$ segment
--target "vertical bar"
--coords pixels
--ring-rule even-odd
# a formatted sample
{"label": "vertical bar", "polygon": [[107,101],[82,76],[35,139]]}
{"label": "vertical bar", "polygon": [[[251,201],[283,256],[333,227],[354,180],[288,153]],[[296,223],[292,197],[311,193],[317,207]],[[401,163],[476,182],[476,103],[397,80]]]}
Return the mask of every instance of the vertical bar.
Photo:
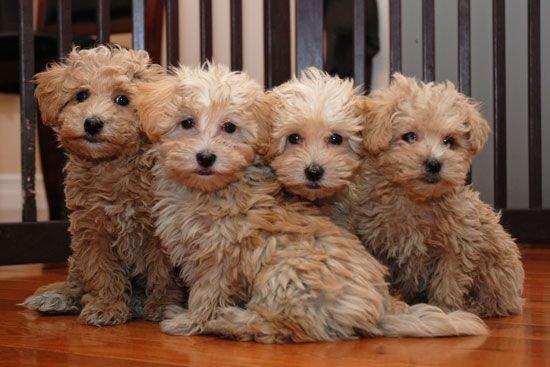
{"label": "vertical bar", "polygon": [[72,5],[70,0],[57,0],[57,7],[58,29],[57,31],[58,35],[58,56],[61,61],[66,54],[70,51],[72,43],[72,19],[71,15],[72,11]]}
{"label": "vertical bar", "polygon": [[97,38],[99,43],[103,44],[109,42],[110,34],[110,0],[97,0]]}
{"label": "vertical bar", "polygon": [[[144,19],[143,39],[144,47],[148,52],[153,62],[159,64],[161,63],[162,46],[163,30],[168,27],[167,23],[173,21],[168,19],[168,15],[177,17],[179,15],[167,14],[166,20],[166,25],[163,23],[166,0],[149,0],[144,2],[144,13],[145,21]],[[179,42],[174,46],[179,48]],[[170,33],[170,37],[172,37],[172,33]],[[145,0],[138,0],[141,2]]]}
{"label": "vertical bar", "polygon": [[200,0],[200,47],[201,63],[212,59],[213,52],[212,37],[212,0]]}
{"label": "vertical bar", "polygon": [[19,28],[20,79],[21,103],[20,107],[21,115],[21,160],[23,200],[22,222],[36,222],[35,180],[35,144],[36,110],[34,96],[34,87],[31,80],[34,73],[34,59],[33,8],[33,0],[19,0]]}
{"label": "vertical bar", "polygon": [[494,199],[495,207],[499,209],[507,207],[507,177],[506,154],[506,76],[505,53],[505,0],[493,0],[493,66],[494,130],[494,175],[495,179],[494,186]]}
{"label": "vertical bar", "polygon": [[242,70],[243,65],[242,56],[242,0],[231,0],[230,5],[230,21],[231,51],[231,70]]}
{"label": "vertical bar", "polygon": [[178,7],[178,0],[167,0],[166,5],[166,16],[167,38],[167,63],[170,65],[178,65],[179,61],[179,25],[178,16],[179,12]]}
{"label": "vertical bar", "polygon": [[471,97],[471,35],[470,0],[458,0],[458,65],[459,70],[458,79],[458,83],[459,91]]}
{"label": "vertical bar", "polygon": [[435,11],[434,0],[422,0],[422,27],[423,49],[423,80],[426,82],[435,81]]}
{"label": "vertical bar", "polygon": [[396,72],[401,72],[402,68],[402,57],[401,12],[401,0],[390,0],[389,6],[390,18],[390,77]]}
{"label": "vertical bar", "polygon": [[[471,35],[470,0],[458,0],[457,4],[458,8],[458,70],[459,68],[458,77],[458,87],[459,91],[471,97]],[[466,184],[472,184],[472,171],[470,167],[466,180]]]}
{"label": "vertical bar", "polygon": [[296,0],[296,73],[299,74],[301,70],[310,66],[314,66],[320,69],[324,68],[323,55],[323,0]]}
{"label": "vertical bar", "polygon": [[528,91],[529,105],[528,109],[529,123],[529,204],[530,208],[542,208],[542,164],[541,151],[542,147],[541,136],[541,39],[540,0],[528,0]]}
{"label": "vertical bar", "polygon": [[145,0],[132,0],[132,47],[135,49],[145,49]]}
{"label": "vertical bar", "polygon": [[365,83],[366,71],[366,54],[365,49],[366,45],[365,32],[366,27],[365,20],[365,0],[353,0],[353,12],[354,16],[353,33],[353,38],[354,46],[353,44],[354,56],[354,79],[357,86]]}
{"label": "vertical bar", "polygon": [[271,88],[289,80],[291,73],[290,31],[290,9],[289,0],[264,0],[264,54],[265,66],[264,70],[265,78],[264,78],[266,87]]}

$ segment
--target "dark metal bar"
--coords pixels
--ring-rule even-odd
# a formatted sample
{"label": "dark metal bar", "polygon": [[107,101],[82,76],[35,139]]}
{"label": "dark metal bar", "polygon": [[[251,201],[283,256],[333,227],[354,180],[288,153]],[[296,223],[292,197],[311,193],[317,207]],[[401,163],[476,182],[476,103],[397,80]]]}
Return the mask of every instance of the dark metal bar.
{"label": "dark metal bar", "polygon": [[200,0],[200,51],[201,63],[212,59],[213,52],[212,35],[212,0]]}
{"label": "dark metal bar", "polygon": [[2,249],[0,252],[0,265],[5,265],[31,263],[62,262],[66,261],[70,253],[69,247],[70,241],[70,237],[68,231],[68,222],[64,221],[52,221],[48,222],[24,223],[0,223],[0,242]]}
{"label": "dark metal bar", "polygon": [[494,102],[493,106],[494,112],[494,196],[494,203],[496,208],[501,209],[507,207],[507,176],[506,153],[506,72],[505,57],[506,53],[505,46],[505,0],[493,0],[493,94]]}
{"label": "dark metal bar", "polygon": [[230,30],[231,38],[231,70],[241,70],[243,66],[243,62],[242,47],[243,43],[242,30],[242,0],[231,0],[230,5],[230,24],[231,32]]}
{"label": "dark metal bar", "polygon": [[290,30],[290,9],[289,0],[264,0],[264,77],[264,82],[267,88],[271,88],[289,80],[291,73]]}
{"label": "dark metal bar", "polygon": [[324,68],[323,55],[323,1],[319,0],[298,0],[296,3],[296,73],[299,75],[300,71],[310,66],[314,66],[320,69]]}
{"label": "dark metal bar", "polygon": [[542,155],[541,151],[542,147],[541,134],[541,39],[540,0],[528,0],[528,91],[529,99],[528,103],[529,129],[529,204],[530,208],[542,208]]}
{"label": "dark metal bar", "polygon": [[[148,52],[153,62],[159,64],[161,63],[162,49],[162,39],[164,27],[168,27],[167,23],[173,21],[168,19],[171,17],[178,17],[178,14],[174,14],[171,12],[166,14],[167,24],[163,24],[162,20],[165,16],[166,0],[149,0],[145,2],[145,22],[143,34],[144,42],[144,47]],[[179,48],[179,41],[177,44],[172,46]],[[170,33],[171,38],[174,33]],[[171,53],[174,51],[168,51]]]}
{"label": "dark metal bar", "polygon": [[366,25],[365,22],[365,0],[353,0],[353,6],[354,22],[353,26],[354,58],[354,79],[356,84],[360,85],[365,83],[365,66],[366,58],[365,45],[366,47],[365,32]]}
{"label": "dark metal bar", "polygon": [[97,0],[97,39],[99,43],[108,43],[110,35],[110,0]]}
{"label": "dark metal bar", "polygon": [[471,30],[470,7],[470,0],[458,0],[458,65],[459,72],[458,75],[458,85],[459,91],[471,97]]}
{"label": "dark metal bar", "polygon": [[402,52],[401,17],[401,0],[390,0],[389,6],[390,18],[390,77],[396,72],[401,72],[402,68]]}
{"label": "dark metal bar", "polygon": [[145,49],[145,0],[132,0],[132,47],[135,49]]}
{"label": "dark metal bar", "polygon": [[57,9],[58,27],[57,31],[58,35],[58,56],[61,61],[64,57],[70,50],[72,46],[72,19],[71,15],[72,11],[72,5],[70,0],[57,0]]}
{"label": "dark metal bar", "polygon": [[[470,0],[458,0],[457,4],[458,6],[458,70],[459,68],[458,77],[458,87],[459,91],[471,97],[471,29],[470,6]],[[472,181],[472,170],[470,169],[467,176],[466,183],[471,185]]]}
{"label": "dark metal bar", "polygon": [[34,95],[34,86],[32,82],[32,77],[34,73],[34,62],[35,58],[34,45],[33,22],[33,0],[19,0],[19,38],[20,70],[20,89],[21,101],[20,105],[21,119],[21,161],[23,200],[22,222],[36,222],[35,179],[35,139],[36,117],[36,109]]}
{"label": "dark metal bar", "polygon": [[435,11],[434,0],[422,0],[422,28],[423,50],[423,80],[427,82],[435,80]]}
{"label": "dark metal bar", "polygon": [[167,63],[170,65],[178,65],[179,61],[179,18],[178,13],[179,13],[177,0],[167,0],[166,5],[166,16],[167,38]]}

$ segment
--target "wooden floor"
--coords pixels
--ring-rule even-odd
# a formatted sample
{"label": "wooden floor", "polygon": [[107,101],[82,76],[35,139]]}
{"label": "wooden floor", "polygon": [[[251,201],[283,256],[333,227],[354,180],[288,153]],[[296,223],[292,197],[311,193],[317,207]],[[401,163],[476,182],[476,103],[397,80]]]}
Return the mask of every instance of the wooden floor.
{"label": "wooden floor", "polygon": [[17,305],[40,285],[65,278],[64,266],[45,266],[37,265],[0,267],[0,366],[118,366],[301,366],[447,366],[523,366],[550,366],[550,246],[545,248],[535,247],[522,247],[526,272],[525,295],[527,300],[523,315],[487,321],[491,331],[490,336],[428,339],[400,339],[380,338],[334,343],[317,343],[301,345],[267,345],[237,342],[209,337],[176,337],[163,334],[155,323],[136,321],[121,326],[100,328],[79,325],[75,316],[40,316]]}

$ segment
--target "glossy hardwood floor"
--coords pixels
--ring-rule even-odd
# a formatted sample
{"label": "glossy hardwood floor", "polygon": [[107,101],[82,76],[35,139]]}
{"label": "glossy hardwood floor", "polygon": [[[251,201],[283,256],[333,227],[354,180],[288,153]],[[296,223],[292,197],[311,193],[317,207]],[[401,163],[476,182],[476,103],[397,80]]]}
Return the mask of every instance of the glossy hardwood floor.
{"label": "glossy hardwood floor", "polygon": [[267,345],[237,342],[209,337],[174,337],[161,333],[157,324],[141,321],[134,321],[122,326],[99,328],[79,325],[75,316],[40,316],[17,305],[40,285],[64,279],[66,273],[63,265],[53,266],[32,265],[0,267],[0,366],[151,366],[331,366],[499,366],[550,366],[550,246],[545,248],[533,247],[521,247],[526,271],[525,294],[526,302],[523,315],[486,321],[492,332],[486,337],[459,337],[428,339],[403,339],[375,338],[347,342],[294,345]]}

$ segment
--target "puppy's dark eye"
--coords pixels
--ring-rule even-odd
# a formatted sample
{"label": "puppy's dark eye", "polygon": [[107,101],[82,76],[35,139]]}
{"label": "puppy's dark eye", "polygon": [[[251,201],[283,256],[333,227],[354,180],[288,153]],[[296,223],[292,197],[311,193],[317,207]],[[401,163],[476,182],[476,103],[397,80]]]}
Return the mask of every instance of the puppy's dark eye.
{"label": "puppy's dark eye", "polygon": [[443,140],[443,144],[449,147],[453,147],[455,144],[455,139],[452,137],[447,137]]}
{"label": "puppy's dark eye", "polygon": [[288,139],[289,143],[294,144],[298,144],[302,142],[302,137],[298,134],[295,133],[290,135],[289,134]]}
{"label": "puppy's dark eye", "polygon": [[329,138],[329,143],[334,145],[338,145],[342,144],[343,140],[342,136],[336,133],[333,133]]}
{"label": "puppy's dark eye", "polygon": [[114,100],[116,104],[120,105],[121,106],[125,106],[129,104],[129,100],[126,96],[122,95],[117,95]]}
{"label": "puppy's dark eye", "polygon": [[181,121],[181,125],[183,128],[184,129],[191,129],[195,126],[195,122],[194,119],[190,118],[188,118]]}
{"label": "puppy's dark eye", "polygon": [[77,93],[76,98],[79,103],[83,102],[89,98],[89,92],[87,91],[81,91]]}
{"label": "puppy's dark eye", "polygon": [[412,132],[408,132],[408,133],[403,134],[401,138],[406,142],[409,143],[413,143],[417,141],[417,137],[416,133]]}
{"label": "puppy's dark eye", "polygon": [[224,131],[229,134],[231,134],[235,132],[237,128],[237,126],[231,122],[225,122],[222,127],[223,131]]}

